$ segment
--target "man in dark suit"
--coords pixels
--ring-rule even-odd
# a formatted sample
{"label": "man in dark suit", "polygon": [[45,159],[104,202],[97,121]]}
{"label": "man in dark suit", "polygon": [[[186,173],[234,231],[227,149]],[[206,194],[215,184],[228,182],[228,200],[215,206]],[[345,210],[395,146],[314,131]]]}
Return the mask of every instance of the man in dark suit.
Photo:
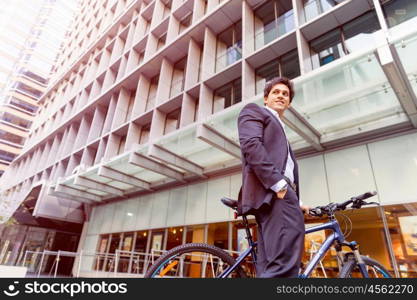
{"label": "man in dark suit", "polygon": [[300,206],[299,197],[298,168],[295,158],[287,139],[283,123],[281,119],[286,109],[290,106],[294,93],[291,81],[283,77],[277,77],[266,83],[264,91],[264,108],[253,103],[247,104],[240,113],[238,119],[238,127],[242,156],[242,188],[239,195],[238,206],[239,214],[254,214],[258,225],[257,276],[269,278],[274,277],[298,277],[304,243],[304,218],[302,210],[308,210],[308,207]]}

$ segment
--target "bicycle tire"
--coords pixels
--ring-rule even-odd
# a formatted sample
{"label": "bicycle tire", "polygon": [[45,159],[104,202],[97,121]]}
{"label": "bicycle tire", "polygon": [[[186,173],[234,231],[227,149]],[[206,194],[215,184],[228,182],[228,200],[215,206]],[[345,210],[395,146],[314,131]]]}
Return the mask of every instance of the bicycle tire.
{"label": "bicycle tire", "polygon": [[[204,253],[216,256],[229,266],[233,265],[235,263],[235,259],[223,250],[215,246],[206,244],[198,243],[188,243],[190,244],[181,245],[171,249],[156,260],[154,264],[152,264],[145,274],[144,278],[165,277],[160,275],[164,266],[169,267],[173,260],[182,255],[190,253]],[[231,277],[239,277],[243,278],[247,276],[246,275],[242,268],[239,266],[232,272],[233,276]]]}
{"label": "bicycle tire", "polygon": [[[392,278],[388,270],[381,264],[377,261],[371,258],[365,256],[361,256],[366,266],[372,268],[372,270],[371,275],[375,275],[369,277],[384,278]],[[347,256],[347,259],[342,268],[339,275],[339,278],[353,278],[352,274],[355,270],[355,268],[358,269],[357,261],[352,252],[351,254]],[[362,278],[362,274],[358,271],[361,276]],[[381,277],[377,276],[375,276],[379,274]]]}

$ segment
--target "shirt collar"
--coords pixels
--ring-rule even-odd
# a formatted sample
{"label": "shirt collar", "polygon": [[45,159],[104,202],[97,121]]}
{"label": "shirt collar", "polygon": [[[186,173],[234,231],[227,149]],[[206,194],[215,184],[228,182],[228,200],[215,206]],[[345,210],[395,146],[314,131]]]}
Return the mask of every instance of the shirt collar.
{"label": "shirt collar", "polygon": [[278,119],[281,124],[284,129],[285,127],[285,125],[280,118],[278,113],[274,110],[265,105],[264,107],[268,110]]}

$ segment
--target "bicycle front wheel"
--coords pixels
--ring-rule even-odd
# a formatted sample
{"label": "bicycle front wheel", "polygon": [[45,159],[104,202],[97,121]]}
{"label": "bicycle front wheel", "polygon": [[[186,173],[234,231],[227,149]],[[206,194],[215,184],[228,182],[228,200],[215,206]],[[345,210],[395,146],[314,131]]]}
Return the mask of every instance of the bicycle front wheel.
{"label": "bicycle front wheel", "polygon": [[[196,243],[191,243],[176,247],[170,250],[157,259],[153,265],[149,268],[144,277],[147,278],[215,278],[220,276],[228,267],[233,265],[236,261],[230,255],[221,249],[212,245]],[[239,265],[231,274],[229,277],[247,277],[242,269]]]}
{"label": "bicycle front wheel", "polygon": [[[367,273],[369,278],[392,278],[388,270],[378,262],[370,258],[365,256],[361,256],[366,266]],[[364,277],[360,270],[356,259],[353,254],[349,255],[347,260],[343,266],[341,271],[338,278],[362,278]]]}

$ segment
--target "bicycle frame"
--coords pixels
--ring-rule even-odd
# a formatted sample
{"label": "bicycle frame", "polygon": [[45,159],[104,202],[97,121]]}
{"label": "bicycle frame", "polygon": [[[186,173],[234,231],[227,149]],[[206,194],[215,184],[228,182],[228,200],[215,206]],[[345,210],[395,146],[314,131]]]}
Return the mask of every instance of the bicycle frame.
{"label": "bicycle frame", "polygon": [[[339,245],[345,245],[351,248],[358,260],[358,265],[363,276],[367,278],[368,276],[365,265],[360,258],[359,252],[356,247],[357,246],[356,242],[347,243],[337,220],[332,220],[326,223],[311,227],[306,229],[305,234],[307,234],[323,230],[332,230],[333,232],[324,242],[308,264],[303,273],[298,276],[300,278],[305,278],[309,277],[311,273],[315,268],[316,266],[331,247],[336,240]],[[237,257],[236,261],[233,265],[228,267],[222,274],[220,274],[219,278],[225,278],[229,276],[242,262],[251,252],[253,256],[256,265],[256,261],[255,248],[257,243],[252,241],[250,234],[247,236],[249,243],[249,248]],[[341,247],[337,247],[337,252],[341,251]]]}
{"label": "bicycle frame", "polygon": [[340,228],[340,226],[336,220],[332,220],[332,221],[309,228],[307,228],[305,233],[307,234],[319,231],[328,229],[333,231],[333,234],[327,237],[327,238],[318,250],[316,254],[314,255],[312,259],[306,267],[303,273],[299,275],[299,278],[307,278],[311,273],[322,258],[327,252],[335,241],[338,241],[340,244],[344,242],[344,236]]}

